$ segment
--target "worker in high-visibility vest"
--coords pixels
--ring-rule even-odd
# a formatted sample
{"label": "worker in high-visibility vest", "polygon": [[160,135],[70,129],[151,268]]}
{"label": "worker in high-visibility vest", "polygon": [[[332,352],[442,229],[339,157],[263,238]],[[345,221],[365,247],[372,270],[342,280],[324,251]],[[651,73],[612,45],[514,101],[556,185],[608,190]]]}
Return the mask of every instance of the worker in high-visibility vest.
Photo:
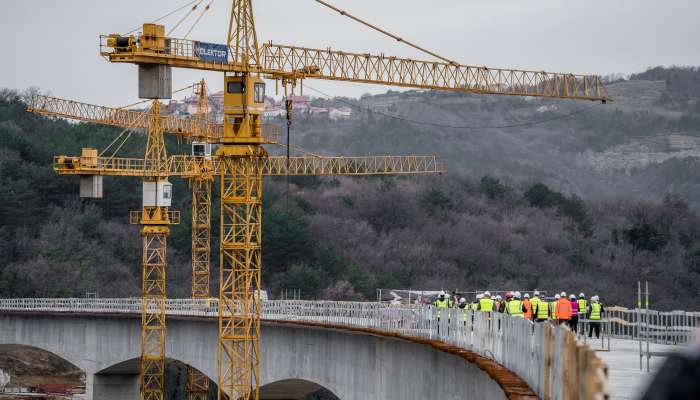
{"label": "worker in high-visibility vest", "polygon": [[579,308],[578,303],[574,294],[571,294],[569,297],[571,308],[571,317],[568,323],[569,327],[574,333],[578,333]]}
{"label": "worker in high-visibility vest", "polygon": [[593,295],[591,299],[590,309],[588,314],[589,326],[589,337],[592,337],[594,330],[596,334],[596,338],[600,337],[601,320],[604,312],[605,311],[603,305],[601,304],[597,295]]}
{"label": "worker in high-visibility vest", "polygon": [[588,303],[586,299],[585,295],[582,291],[579,295],[579,296],[578,300],[577,300],[579,308],[579,320],[582,320],[586,318],[588,313]]}
{"label": "worker in high-visibility vest", "polygon": [[433,305],[437,308],[436,317],[437,315],[437,320],[439,321],[442,314],[443,309],[448,309],[450,306],[450,301],[447,297],[444,291],[441,291],[438,296],[438,298],[434,301]]}
{"label": "worker in high-visibility vest", "polygon": [[494,301],[491,297],[491,293],[489,291],[485,291],[482,298],[480,299],[479,308],[478,310],[481,312],[490,313],[494,311]]}
{"label": "worker in high-visibility vest", "polygon": [[524,318],[529,319],[527,320],[532,320],[533,316],[532,308],[532,304],[530,298],[530,294],[526,293],[522,296],[524,297],[523,301],[523,305],[526,311],[524,313]]}
{"label": "worker in high-visibility vest", "polygon": [[554,298],[554,300],[549,303],[550,309],[550,313],[552,322],[556,324],[557,322],[556,306],[559,299],[560,299],[560,295],[556,294]]}
{"label": "worker in high-visibility vest", "polygon": [[533,320],[537,322],[541,322],[549,320],[549,312],[550,304],[545,300],[540,298],[540,294],[538,290],[533,293],[532,305],[533,303]]}
{"label": "worker in high-visibility vest", "polygon": [[466,325],[470,309],[470,307],[468,303],[467,302],[466,298],[462,297],[459,300],[458,305],[457,307],[462,310],[463,316],[463,325]]}
{"label": "worker in high-visibility vest", "polygon": [[479,306],[479,303],[480,299],[484,296],[481,294],[476,294],[475,299],[476,300],[472,303],[471,304],[471,308],[473,311],[477,311]]}
{"label": "worker in high-visibility vest", "polygon": [[494,306],[494,311],[501,313],[503,313],[504,309],[504,302],[502,296],[498,295],[497,294]]}
{"label": "worker in high-visibility vest", "polygon": [[525,308],[521,299],[521,293],[516,291],[513,295],[513,298],[506,304],[506,308],[505,312],[510,315],[514,317],[523,317],[524,315]]}
{"label": "worker in high-visibility vest", "polygon": [[571,318],[572,314],[572,310],[570,301],[567,297],[566,292],[561,292],[560,297],[556,304],[555,311],[556,317],[559,324],[568,323]]}

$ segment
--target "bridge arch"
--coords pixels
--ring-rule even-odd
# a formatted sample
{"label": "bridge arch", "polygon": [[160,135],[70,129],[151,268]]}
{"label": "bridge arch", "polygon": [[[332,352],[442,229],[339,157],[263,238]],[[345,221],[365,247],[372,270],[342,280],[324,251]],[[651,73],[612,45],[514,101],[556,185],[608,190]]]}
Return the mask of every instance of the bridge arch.
{"label": "bridge arch", "polygon": [[33,385],[36,381],[35,377],[44,377],[51,379],[46,382],[37,382],[40,383],[54,383],[65,384],[71,387],[78,387],[84,385],[86,375],[85,370],[79,367],[74,360],[67,359],[65,354],[59,354],[43,348],[41,346],[11,343],[0,344],[0,367],[12,377],[11,384],[23,386],[22,382],[27,383],[23,376],[27,365],[33,365],[38,367],[30,378],[29,385]]}
{"label": "bridge arch", "polygon": [[333,398],[338,399],[338,397],[328,389],[316,383],[299,379],[290,379],[269,383],[260,387],[260,400],[303,400],[312,394],[322,392],[325,398]]}

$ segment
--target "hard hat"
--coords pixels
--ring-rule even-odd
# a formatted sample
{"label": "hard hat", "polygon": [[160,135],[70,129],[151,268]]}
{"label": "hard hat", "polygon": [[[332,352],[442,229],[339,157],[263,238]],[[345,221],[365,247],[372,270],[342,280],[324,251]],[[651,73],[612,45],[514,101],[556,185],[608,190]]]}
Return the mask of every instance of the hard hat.
{"label": "hard hat", "polygon": [[556,294],[555,297],[555,299],[560,299],[561,298],[560,294]]}
{"label": "hard hat", "polygon": [[497,295],[496,298],[498,300],[502,300],[502,297],[499,295]]}
{"label": "hard hat", "polygon": [[482,294],[486,297],[490,297],[491,295],[490,291],[486,291]]}
{"label": "hard hat", "polygon": [[565,291],[562,291],[560,295],[562,297],[566,298],[567,295]]}
{"label": "hard hat", "polygon": [[573,294],[572,293],[569,297],[570,300],[575,300],[576,298],[577,297]]}
{"label": "hard hat", "polygon": [[525,293],[524,295],[524,299],[525,298],[529,299],[530,297],[531,296],[527,293]]}
{"label": "hard hat", "polygon": [[520,299],[521,297],[521,293],[518,291],[517,290],[514,294],[514,296],[516,299]]}
{"label": "hard hat", "polygon": [[446,293],[444,291],[440,291],[439,294],[441,296],[445,296]]}
{"label": "hard hat", "polygon": [[459,300],[459,303],[466,303],[466,299],[463,297],[462,296]]}
{"label": "hard hat", "polygon": [[533,294],[535,296],[539,296],[540,294],[541,293],[537,290],[535,290]]}
{"label": "hard hat", "polygon": [[598,302],[599,301],[599,297],[596,295],[595,295],[591,297],[591,300],[595,302]]}
{"label": "hard hat", "polygon": [[579,298],[585,298],[585,294],[583,292],[579,294]]}

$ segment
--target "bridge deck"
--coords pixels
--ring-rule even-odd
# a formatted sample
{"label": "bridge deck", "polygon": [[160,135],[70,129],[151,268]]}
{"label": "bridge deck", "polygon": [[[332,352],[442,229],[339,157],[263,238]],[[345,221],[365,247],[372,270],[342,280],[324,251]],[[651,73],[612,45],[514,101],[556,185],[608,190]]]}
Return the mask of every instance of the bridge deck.
{"label": "bridge deck", "polygon": [[[597,351],[597,355],[608,365],[608,391],[611,400],[629,400],[638,399],[644,391],[650,380],[666,359],[660,356],[652,357],[650,361],[650,372],[646,373],[646,359],[643,360],[643,369],[640,371],[639,342],[625,339],[611,339],[610,351]],[[681,350],[684,346],[678,346],[655,344],[649,343],[650,352],[671,352]],[[599,342],[591,345],[594,350],[600,349]]]}

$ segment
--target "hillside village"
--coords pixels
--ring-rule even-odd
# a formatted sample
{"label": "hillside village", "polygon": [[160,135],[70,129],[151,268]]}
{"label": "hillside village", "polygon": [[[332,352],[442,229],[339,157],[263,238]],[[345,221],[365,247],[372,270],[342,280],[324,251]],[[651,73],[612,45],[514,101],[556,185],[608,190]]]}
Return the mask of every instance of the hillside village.
{"label": "hillside village", "polygon": [[[322,116],[326,116],[332,121],[336,121],[348,119],[352,116],[352,109],[349,107],[324,107],[312,105],[312,99],[307,96],[289,96],[293,104],[293,109],[295,114],[304,114]],[[168,104],[172,115],[188,116],[196,114],[198,105],[198,99],[195,95],[184,98],[182,101],[173,100]],[[270,97],[265,97],[265,108],[264,117],[269,118],[284,117],[286,113],[284,101],[275,99]],[[224,94],[222,90],[209,95],[210,117],[215,120],[223,120],[223,100]]]}

